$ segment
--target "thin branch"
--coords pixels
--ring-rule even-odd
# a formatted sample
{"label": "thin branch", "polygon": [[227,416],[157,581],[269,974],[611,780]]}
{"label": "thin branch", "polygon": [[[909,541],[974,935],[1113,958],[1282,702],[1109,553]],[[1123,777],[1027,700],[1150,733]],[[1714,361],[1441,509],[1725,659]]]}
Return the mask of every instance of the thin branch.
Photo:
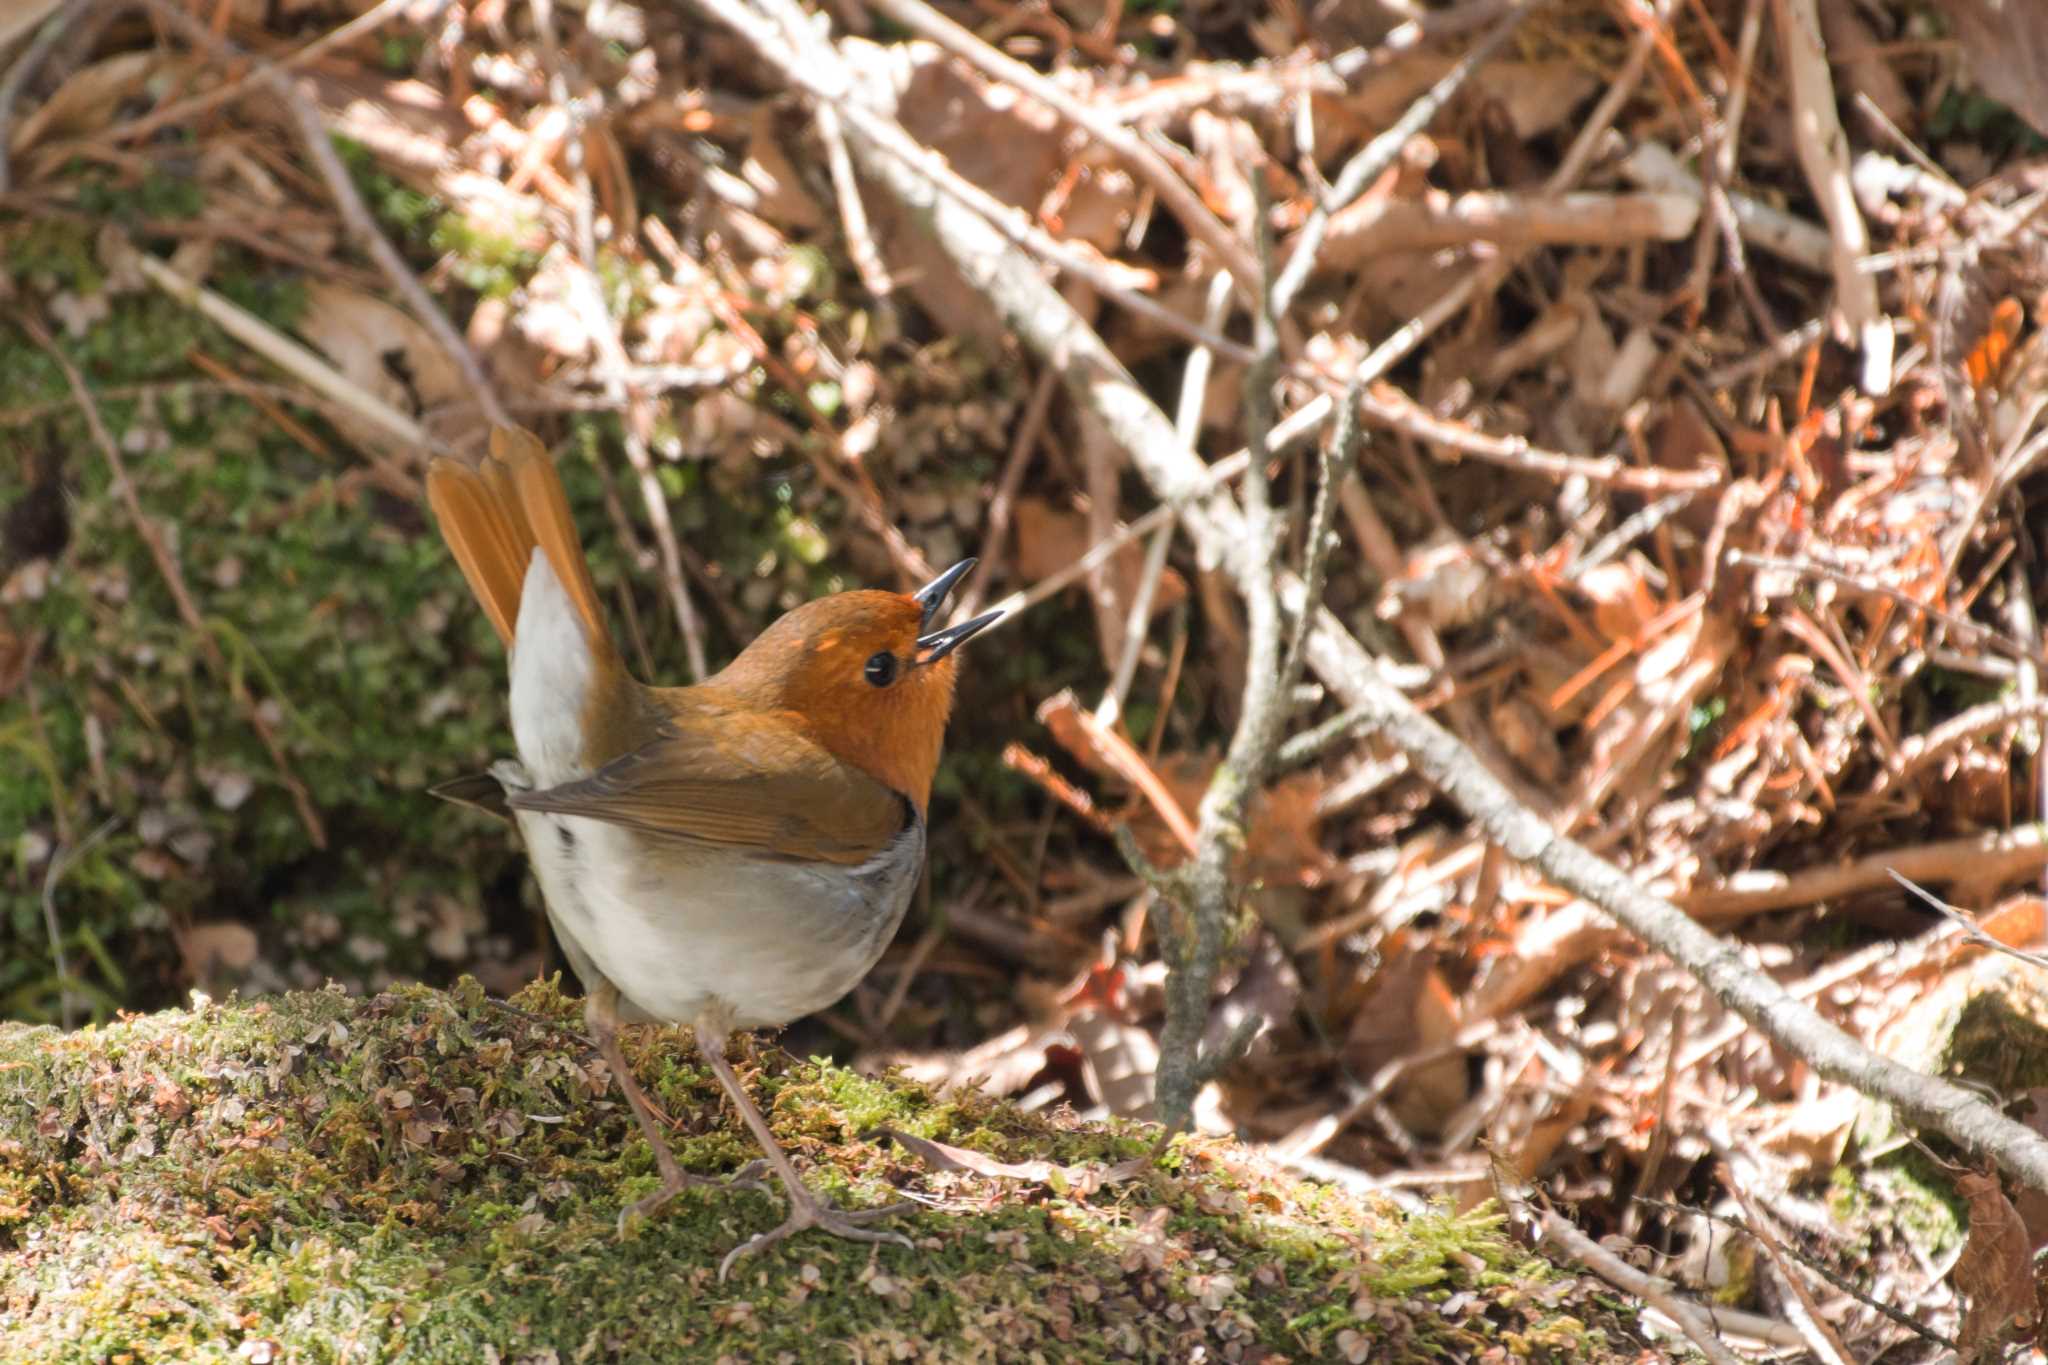
{"label": "thin branch", "polygon": [[1329,191],[1315,206],[1294,240],[1286,263],[1270,290],[1270,305],[1276,316],[1285,316],[1315,266],[1333,215],[1358,197],[1394,163],[1407,143],[1427,126],[1447,102],[1502,45],[1537,6],[1540,0],[1523,0],[1423,95],[1413,100],[1398,120],[1374,138],[1342,168]]}
{"label": "thin branch", "polygon": [[[1246,679],[1239,718],[1226,753],[1210,779],[1199,806],[1196,848],[1176,879],[1161,887],[1167,903],[1153,924],[1168,968],[1155,1083],[1156,1111],[1169,1132],[1188,1129],[1197,1092],[1223,1069],[1263,1023],[1257,1015],[1247,1016],[1229,1045],[1205,1052],[1202,1048],[1223,953],[1229,942],[1237,902],[1234,873],[1248,841],[1244,818],[1252,795],[1259,790],[1291,702],[1282,671],[1282,620],[1275,587],[1279,538],[1263,461],[1253,460],[1244,481],[1247,644]],[[1260,294],[1253,316],[1254,360],[1243,381],[1248,448],[1265,449],[1275,427],[1274,392],[1280,361],[1278,317],[1266,288],[1270,251],[1265,198],[1257,172],[1253,174]]]}
{"label": "thin branch", "polygon": [[1242,240],[1215,216],[1188,183],[1134,130],[1110,111],[1094,107],[1029,67],[996,51],[979,37],[918,0],[873,0],[875,8],[980,69],[992,78],[1022,91],[1119,156],[1162,200],[1192,236],[1209,248],[1236,283],[1237,292],[1248,304],[1257,305],[1258,264]]}
{"label": "thin branch", "polygon": [[[1174,531],[1170,522],[1156,532],[1147,549],[1138,586],[1129,607],[1119,656],[1109,685],[1095,712],[1105,726],[1117,723],[1150,628],[1152,602],[1164,570]],[[1191,350],[1185,363],[1176,423],[1177,436],[1192,449],[1196,445],[1213,363],[1213,351],[1199,344]],[[1219,272],[1211,278],[1203,322],[1204,328],[1216,332],[1224,323],[1231,295],[1230,278]]]}
{"label": "thin branch", "polygon": [[979,561],[962,590],[957,614],[961,620],[977,615],[1010,529],[1018,493],[1034,452],[1038,449],[1058,381],[1050,371],[1042,371],[1035,380],[1001,472],[990,497],[980,545]]}
{"label": "thin branch", "polygon": [[131,263],[150,283],[196,312],[272,364],[300,380],[339,410],[374,426],[406,448],[446,454],[447,448],[423,429],[412,418],[349,380],[319,355],[221,295],[185,277],[164,262],[120,238],[109,237],[106,250]]}
{"label": "thin branch", "polygon": [[[1166,502],[1101,539],[1075,561],[1027,588],[1010,594],[994,603],[990,609],[1004,614],[979,634],[985,637],[1017,622],[1025,611],[1085,577],[1132,541],[1170,524],[1177,512],[1176,505]],[[1245,472],[1250,461],[1243,451],[1212,464],[1198,492],[1190,496],[1200,496],[1227,483]]]}
{"label": "thin branch", "polygon": [[2048,956],[2015,948],[1984,932],[1959,908],[1935,896],[1908,878],[1892,871],[1890,875],[1899,886],[1959,926],[1967,941],[2038,969],[2048,969]]}
{"label": "thin branch", "polygon": [[1365,417],[1434,444],[1447,446],[1481,459],[1538,476],[1554,478],[1581,478],[1622,490],[1656,495],[1681,491],[1704,491],[1726,482],[1726,471],[1714,466],[1691,470],[1643,468],[1614,457],[1573,456],[1538,448],[1519,436],[1492,436],[1435,416],[1393,388],[1382,386],[1362,390],[1357,401]]}
{"label": "thin branch", "polygon": [[[1616,1288],[1640,1298],[1667,1317],[1701,1353],[1716,1365],[1744,1365],[1743,1359],[1723,1344],[1721,1335],[1708,1310],[1680,1298],[1671,1283],[1637,1269],[1552,1210],[1537,1207],[1528,1197],[1528,1192],[1495,1161],[1493,1186],[1505,1205],[1537,1226],[1544,1237]],[[1805,1344],[1795,1333],[1788,1333],[1791,1345]]]}
{"label": "thin branch", "polygon": [[1698,888],[1677,898],[1688,915],[1710,922],[1730,921],[1766,912],[1840,899],[1880,887],[1894,875],[1935,882],[1972,881],[1995,883],[2024,876],[2048,866],[2048,829],[2035,823],[2015,828],[1872,854],[1847,863],[1828,863],[1791,872],[1761,869],[1731,874],[1722,885]]}
{"label": "thin branch", "polygon": [[368,10],[298,48],[278,61],[257,64],[254,68],[203,93],[157,109],[107,130],[104,135],[110,142],[133,142],[164,126],[201,115],[246,93],[254,84],[265,84],[307,63],[335,47],[366,35],[415,5],[417,0],[380,0]]}
{"label": "thin branch", "polygon": [[[1340,400],[1335,425],[1322,456],[1319,485],[1305,540],[1304,602],[1320,604],[1332,541],[1332,529],[1339,500],[1338,491],[1355,466],[1362,442],[1358,416],[1362,391],[1355,381]],[[1281,670],[1281,689],[1290,693],[1302,674],[1311,612],[1298,612]]]}

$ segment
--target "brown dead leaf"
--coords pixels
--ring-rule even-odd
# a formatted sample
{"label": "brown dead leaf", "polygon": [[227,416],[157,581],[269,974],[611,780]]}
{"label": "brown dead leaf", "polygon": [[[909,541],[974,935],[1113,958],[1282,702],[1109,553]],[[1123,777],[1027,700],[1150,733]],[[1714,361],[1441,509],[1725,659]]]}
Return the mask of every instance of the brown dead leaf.
{"label": "brown dead leaf", "polygon": [[[1453,1035],[1460,1022],[1457,1002],[1438,969],[1436,952],[1395,942],[1371,983],[1366,1005],[1355,1014],[1343,1046],[1344,1061],[1358,1075],[1369,1078],[1391,1064],[1401,1063]],[[1429,1136],[1440,1132],[1444,1121],[1469,1094],[1464,1057],[1450,1056],[1410,1065],[1391,1092],[1389,1106],[1402,1123],[1418,1134]]]}
{"label": "brown dead leaf", "polygon": [[[1439,1133],[1447,1120],[1470,1096],[1470,1078],[1465,1056],[1453,1054],[1417,1066],[1409,1072],[1395,1098],[1394,1111],[1413,1131]],[[1412,1013],[1412,1037],[1417,1050],[1428,1050],[1449,1042],[1463,1022],[1458,998],[1441,972],[1432,966],[1425,974],[1415,998]]]}
{"label": "brown dead leaf", "polygon": [[1431,628],[1441,630],[1471,623],[1492,610],[1497,600],[1499,583],[1492,570],[1465,541],[1446,530],[1434,533],[1422,546],[1408,556],[1402,576],[1388,583],[1375,610],[1381,620],[1393,621],[1405,611],[1419,611]]}
{"label": "brown dead leaf", "polygon": [[1068,1021],[1068,1030],[1083,1052],[1085,1077],[1090,1093],[1110,1112],[1119,1116],[1146,1119],[1153,1117],[1154,1080],[1159,1060],[1158,1044],[1149,1031],[1105,1013],[1077,1015]]}
{"label": "brown dead leaf", "polygon": [[[1013,518],[1017,571],[1024,579],[1041,579],[1081,558],[1092,545],[1085,516],[1057,506],[1043,499],[1025,496],[1017,501]],[[1110,589],[1120,604],[1133,602],[1143,571],[1143,548],[1135,541],[1123,547],[1110,560],[1105,570]],[[1155,619],[1186,599],[1188,591],[1185,579],[1170,566],[1165,569],[1153,595],[1152,614]]]}
{"label": "brown dead leaf", "polygon": [[1580,62],[1564,59],[1533,61],[1498,61],[1484,64],[1474,75],[1473,92],[1505,112],[1514,138],[1525,143],[1561,127],[1600,86],[1600,79]]}
{"label": "brown dead leaf", "polygon": [[1762,1149],[1786,1159],[1795,1167],[1819,1178],[1836,1168],[1860,1113],[1862,1101],[1856,1091],[1838,1085],[1797,1104],[1785,1106],[1782,1118],[1768,1129],[1760,1140]]}
{"label": "brown dead leaf", "polygon": [[2004,104],[2043,135],[2048,135],[2048,10],[2034,0],[1953,0],[1943,8],[1973,77],[1988,95]]}
{"label": "brown dead leaf", "polygon": [[1133,177],[1112,161],[1088,159],[1077,164],[1062,178],[1055,199],[1040,210],[1048,227],[1071,242],[1095,248],[1100,263],[1122,272],[1142,274],[1130,287],[1148,290],[1158,287],[1156,271],[1135,272],[1133,267],[1099,254],[1118,246],[1138,212],[1139,198]]}
{"label": "brown dead leaf", "polygon": [[1522,695],[1509,695],[1487,710],[1486,717],[1493,734],[1504,750],[1533,777],[1547,784],[1555,784],[1564,772],[1564,757],[1551,724],[1542,709]]}
{"label": "brown dead leaf", "polygon": [[[315,279],[306,282],[306,303],[296,330],[354,384],[401,411],[418,415],[467,399],[467,390],[455,365],[431,334],[402,309],[353,287]],[[375,446],[385,440],[381,429],[337,414],[336,420],[358,443]]]}
{"label": "brown dead leaf", "polygon": [[1953,1271],[1954,1285],[1969,1301],[1958,1336],[1964,1359],[1992,1359],[2024,1335],[2031,1336],[2034,1323],[2035,1290],[2031,1270],[2031,1257],[2024,1224],[1994,1174],[1971,1172],[1958,1177],[1956,1187],[1970,1208],[1967,1241]]}
{"label": "brown dead leaf", "polygon": [[188,981],[206,983],[223,972],[238,973],[245,971],[255,963],[259,949],[257,935],[246,925],[231,920],[194,925],[177,936]]}
{"label": "brown dead leaf", "polygon": [[776,136],[776,106],[766,101],[757,106],[751,119],[746,157],[741,169],[741,177],[760,194],[757,215],[779,228],[809,232],[820,228],[826,220],[821,206],[806,192],[804,181]]}
{"label": "brown dead leaf", "polygon": [[2010,947],[2037,948],[2048,935],[2048,902],[2038,896],[2024,895],[2014,897],[1977,916],[1976,927],[1986,935]]}
{"label": "brown dead leaf", "polygon": [[1644,581],[1641,572],[1630,562],[1615,561],[1587,570],[1576,579],[1576,586],[1593,603],[1595,623],[1608,640],[1632,638],[1659,613],[1659,606]]}
{"label": "brown dead leaf", "polygon": [[84,66],[67,78],[49,98],[16,122],[8,139],[9,152],[17,160],[44,139],[83,135],[108,125],[121,102],[141,93],[152,77],[169,64],[161,52],[149,50],[123,53]]}

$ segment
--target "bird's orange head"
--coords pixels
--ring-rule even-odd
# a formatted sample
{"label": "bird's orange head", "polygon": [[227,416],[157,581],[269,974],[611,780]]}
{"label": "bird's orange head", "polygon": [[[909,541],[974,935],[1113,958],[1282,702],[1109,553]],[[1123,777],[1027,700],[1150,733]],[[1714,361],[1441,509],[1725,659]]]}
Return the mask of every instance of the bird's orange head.
{"label": "bird's orange head", "polygon": [[757,637],[713,682],[743,696],[754,706],[790,715],[835,757],[864,771],[925,810],[952,705],[958,660],[953,650],[1001,616],[995,611],[945,629],[933,629],[947,593],[975,563],[971,558],[952,567],[918,592],[850,591],[815,600],[788,612]]}

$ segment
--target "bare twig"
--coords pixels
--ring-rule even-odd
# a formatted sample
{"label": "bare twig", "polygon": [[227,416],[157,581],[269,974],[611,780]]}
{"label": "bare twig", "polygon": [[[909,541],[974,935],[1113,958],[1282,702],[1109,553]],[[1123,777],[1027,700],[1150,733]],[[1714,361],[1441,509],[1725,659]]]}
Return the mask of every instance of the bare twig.
{"label": "bare twig", "polygon": [[380,0],[364,12],[273,62],[257,64],[254,68],[203,93],[189,97],[108,129],[105,138],[114,142],[133,142],[164,126],[199,116],[240,96],[256,84],[266,84],[334,48],[368,34],[414,5],[415,0]]}
{"label": "bare twig", "polygon": [[979,551],[979,560],[962,591],[957,616],[964,620],[977,615],[1010,529],[1016,499],[1033,453],[1038,449],[1058,379],[1049,371],[1042,371],[1035,381],[1005,461],[990,498]]}
{"label": "bare twig", "polygon": [[[1831,245],[1824,229],[1750,197],[1730,192],[1727,199],[1739,230],[1746,241],[1793,264],[1822,274],[1829,269]],[[1634,148],[1619,164],[1618,169],[1635,183],[1656,191],[1690,195],[1703,200],[1707,192],[1697,177],[1686,171],[1668,149],[1657,143],[1643,143]]]}
{"label": "bare twig", "polygon": [[309,159],[318,168],[351,238],[375,263],[412,314],[433,337],[461,375],[487,420],[498,427],[513,423],[471,348],[376,224],[337,153],[310,100],[281,75],[271,83],[296,124]]}
{"label": "bare twig", "polygon": [[1357,401],[1364,416],[1433,444],[1445,445],[1475,457],[1533,474],[1553,478],[1577,477],[1629,491],[1654,494],[1712,489],[1725,481],[1726,472],[1716,466],[1687,470],[1643,468],[1616,457],[1573,456],[1537,448],[1520,436],[1495,437],[1434,416],[1389,386],[1362,390]]}
{"label": "bare twig", "polygon": [[[1157,530],[1147,549],[1137,590],[1128,608],[1121,648],[1109,685],[1095,712],[1105,725],[1116,725],[1149,631],[1152,602],[1164,570],[1174,531],[1170,522]],[[1176,424],[1178,439],[1195,449],[1212,367],[1213,353],[1206,345],[1193,347],[1185,363]],[[1214,332],[1223,326],[1232,288],[1228,277],[1219,271],[1211,280],[1202,324]]]}
{"label": "bare twig", "polygon": [[405,414],[350,381],[317,354],[229,300],[182,275],[147,252],[129,247],[134,265],[146,279],[173,298],[194,309],[238,341],[303,382],[345,412],[375,426],[407,448],[445,454],[447,449]]}
{"label": "bare twig", "polygon": [[1892,870],[1890,876],[1898,885],[1957,925],[1969,942],[2039,969],[2048,969],[2048,956],[2011,947],[1980,929],[1964,911],[1934,895],[1908,878]]}
{"label": "bare twig", "polygon": [[846,235],[848,250],[863,283],[878,307],[888,307],[893,285],[873,235],[854,175],[838,113],[830,102],[820,102],[814,113]]}
{"label": "bare twig", "polygon": [[1781,53],[1790,80],[1793,140],[1802,166],[1829,226],[1831,266],[1836,288],[1836,304],[1863,354],[1863,388],[1870,394],[1886,393],[1891,386],[1894,337],[1891,322],[1880,307],[1874,278],[1861,271],[1857,262],[1870,251],[1869,235],[1851,183],[1847,134],[1840,124],[1835,91],[1821,30],[1816,0],[1773,0]]}
{"label": "bare twig", "polygon": [[1534,9],[1539,0],[1526,0],[1514,8],[1426,93],[1412,101],[1399,119],[1375,137],[1343,167],[1327,193],[1317,203],[1294,240],[1285,265],[1271,287],[1271,305],[1277,317],[1285,315],[1316,264],[1333,215],[1356,199],[1397,159],[1409,140],[1423,130],[1477,69],[1497,51]]}
{"label": "bare twig", "polygon": [[1649,241],[1677,241],[1689,234],[1700,219],[1697,197],[1668,192],[1535,194],[1505,191],[1468,191],[1447,200],[1376,199],[1363,201],[1333,218],[1316,268],[1327,270],[1351,269],[1391,252],[1436,250],[1483,241],[1511,249],[1541,246],[1630,246]]}
{"label": "bare twig", "polygon": [[1948,882],[1962,880],[1997,882],[2027,875],[2048,866],[2048,831],[2036,824],[1885,852],[1841,864],[1826,864],[1793,872],[1758,870],[1734,874],[1722,885],[1697,889],[1678,898],[1678,903],[1693,916],[1709,922],[1727,921],[1776,910],[1838,899],[1880,887],[1896,873],[1919,881]]}
{"label": "bare twig", "polygon": [[[608,396],[622,401],[626,408],[621,424],[622,445],[635,476],[654,535],[663,584],[684,643],[686,663],[694,682],[703,680],[709,672],[702,628],[683,579],[682,557],[677,537],[644,434],[654,421],[653,398],[627,381],[629,362],[617,322],[611,315],[599,283],[594,255],[582,261],[583,268],[575,273],[571,295],[596,346],[602,383]],[[659,230],[658,220],[648,219],[650,238]],[[579,173],[586,200],[588,179]]]}
{"label": "bare twig", "polygon": [[[1245,811],[1263,779],[1291,705],[1291,689],[1282,672],[1282,620],[1275,584],[1279,538],[1263,461],[1252,460],[1245,477],[1245,596],[1248,658],[1239,719],[1230,743],[1202,796],[1194,855],[1171,876],[1148,876],[1165,904],[1152,922],[1168,969],[1155,1086],[1156,1111],[1169,1132],[1188,1129],[1197,1092],[1232,1062],[1264,1021],[1250,1013],[1223,1047],[1203,1049],[1215,986],[1232,932],[1236,906],[1235,865],[1246,849]],[[1265,199],[1255,175],[1259,297],[1253,315],[1254,360],[1244,379],[1247,446],[1257,451],[1268,445],[1274,426],[1274,391],[1280,360],[1276,295],[1267,289],[1270,248]],[[1147,876],[1148,865],[1140,858],[1132,860],[1133,870]]]}
{"label": "bare twig", "polygon": [[[985,637],[1015,622],[1026,610],[1080,580],[1134,540],[1168,525],[1176,515],[1176,506],[1170,503],[1158,506],[1100,540],[1074,562],[1025,589],[1014,592],[995,603],[992,609],[1004,614],[980,633]],[[1201,491],[1223,486],[1245,472],[1249,462],[1243,451],[1210,465]]]}
{"label": "bare twig", "polygon": [[[1504,1204],[1540,1229],[1543,1236],[1619,1290],[1637,1296],[1668,1318],[1705,1357],[1717,1365],[1743,1365],[1742,1359],[1722,1343],[1721,1332],[1707,1310],[1680,1297],[1669,1282],[1640,1271],[1550,1209],[1537,1207],[1529,1197],[1529,1191],[1496,1159],[1493,1185]],[[1784,1345],[1804,1346],[1803,1338],[1788,1330]]]}
{"label": "bare twig", "polygon": [[1320,479],[1306,534],[1303,571],[1303,599],[1312,609],[1297,612],[1281,671],[1281,690],[1290,693],[1301,676],[1305,660],[1305,649],[1314,606],[1320,605],[1340,488],[1354,469],[1363,440],[1358,417],[1362,388],[1355,382],[1339,402],[1336,421],[1322,455]]}
{"label": "bare twig", "polygon": [[982,70],[987,75],[1026,93],[1116,154],[1153,189],[1191,235],[1207,247],[1234,279],[1239,295],[1249,304],[1256,304],[1257,263],[1243,241],[1215,216],[1185,179],[1138,133],[1111,113],[1085,102],[1031,68],[994,50],[976,35],[935,11],[920,0],[873,0],[876,8]]}

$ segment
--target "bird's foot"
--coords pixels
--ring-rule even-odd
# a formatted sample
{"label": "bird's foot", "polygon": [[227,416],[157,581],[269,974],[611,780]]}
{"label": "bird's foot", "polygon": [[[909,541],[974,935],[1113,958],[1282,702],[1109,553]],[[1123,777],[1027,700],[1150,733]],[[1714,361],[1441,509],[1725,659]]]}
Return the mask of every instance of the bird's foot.
{"label": "bird's foot", "polygon": [[913,1250],[915,1245],[903,1233],[870,1229],[861,1225],[915,1211],[917,1204],[907,1201],[870,1209],[841,1209],[815,1194],[802,1184],[787,1184],[790,1206],[789,1217],[778,1227],[757,1235],[731,1250],[720,1264],[719,1279],[722,1283],[734,1265],[740,1260],[806,1229],[815,1228],[848,1240],[869,1243],[894,1243]]}
{"label": "bird's foot", "polygon": [[766,1190],[762,1177],[768,1169],[768,1163],[758,1159],[725,1177],[697,1175],[675,1169],[666,1171],[661,1186],[651,1194],[623,1208],[618,1217],[618,1235],[624,1238],[684,1190],[690,1188],[712,1188]]}

